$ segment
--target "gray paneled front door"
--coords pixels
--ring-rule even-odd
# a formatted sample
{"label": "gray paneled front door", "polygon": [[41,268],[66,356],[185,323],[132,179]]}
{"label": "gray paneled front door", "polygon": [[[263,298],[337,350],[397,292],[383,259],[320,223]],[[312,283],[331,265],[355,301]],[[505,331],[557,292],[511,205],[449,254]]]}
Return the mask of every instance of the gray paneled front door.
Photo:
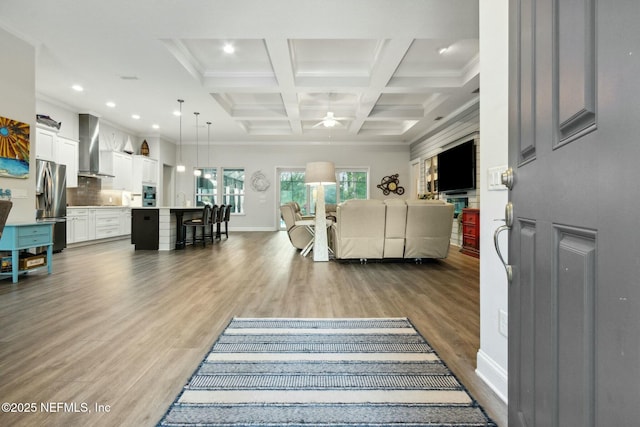
{"label": "gray paneled front door", "polygon": [[509,261],[514,271],[509,293],[509,426],[631,426],[640,424],[640,0],[511,0],[510,5],[510,131],[509,156],[515,179],[510,194],[514,215],[510,232]]}

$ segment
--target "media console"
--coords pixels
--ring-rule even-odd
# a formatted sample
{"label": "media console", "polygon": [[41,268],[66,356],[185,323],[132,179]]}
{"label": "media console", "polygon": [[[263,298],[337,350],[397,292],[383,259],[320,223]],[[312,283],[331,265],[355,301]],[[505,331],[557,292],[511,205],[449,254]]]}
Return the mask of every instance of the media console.
{"label": "media console", "polygon": [[461,252],[465,254],[479,258],[480,248],[480,210],[472,208],[464,208],[462,211],[462,231],[463,235]]}

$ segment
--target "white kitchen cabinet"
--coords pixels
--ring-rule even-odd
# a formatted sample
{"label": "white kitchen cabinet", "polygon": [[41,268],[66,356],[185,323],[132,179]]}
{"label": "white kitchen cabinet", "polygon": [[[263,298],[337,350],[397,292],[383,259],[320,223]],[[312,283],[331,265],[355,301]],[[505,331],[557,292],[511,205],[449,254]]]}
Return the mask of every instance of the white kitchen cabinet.
{"label": "white kitchen cabinet", "polygon": [[142,172],[143,170],[142,180],[143,184],[150,184],[156,186],[157,184],[158,166],[158,162],[154,159],[144,158],[142,164],[143,165]]}
{"label": "white kitchen cabinet", "polygon": [[96,209],[88,209],[87,222],[87,229],[88,231],[87,236],[87,240],[95,240],[96,238]]}
{"label": "white kitchen cabinet", "polygon": [[65,137],[59,136],[57,130],[54,129],[37,126],[36,131],[35,156],[37,159],[51,161],[66,165],[67,188],[73,188],[78,186],[79,145],[78,141],[73,140]]}
{"label": "white kitchen cabinet", "polygon": [[132,166],[133,164],[131,155],[123,153],[116,153],[116,176],[114,180],[115,189],[120,189],[130,191],[132,190]]}
{"label": "white kitchen cabinet", "polygon": [[35,156],[38,159],[52,161],[56,161],[56,153],[57,131],[36,126],[36,133]]}
{"label": "white kitchen cabinet", "polygon": [[120,236],[120,209],[95,209],[95,239],[101,239]]}
{"label": "white kitchen cabinet", "polygon": [[79,152],[79,145],[78,141],[58,136],[57,151],[56,155],[57,163],[66,165],[66,174],[67,188],[74,188],[78,187]]}
{"label": "white kitchen cabinet", "polygon": [[141,194],[143,185],[147,185],[157,187],[158,179],[158,162],[156,159],[152,159],[146,156],[136,155],[133,158],[133,174],[132,178],[133,182],[133,187],[132,191],[136,194]]}
{"label": "white kitchen cabinet", "polygon": [[86,241],[89,240],[89,216],[88,209],[80,208],[82,209],[71,208],[67,208],[67,242],[68,244]]}
{"label": "white kitchen cabinet", "polygon": [[131,209],[127,207],[69,207],[67,210],[67,243],[69,244],[129,235],[131,234]]}
{"label": "white kitchen cabinet", "polygon": [[100,154],[101,172],[114,175],[114,177],[103,181],[109,188],[116,190],[121,190],[132,191],[132,177],[133,165],[132,156],[125,153],[110,151],[101,151]]}
{"label": "white kitchen cabinet", "polygon": [[132,223],[131,218],[131,208],[121,208],[120,213],[120,235],[127,235],[131,234],[131,227]]}

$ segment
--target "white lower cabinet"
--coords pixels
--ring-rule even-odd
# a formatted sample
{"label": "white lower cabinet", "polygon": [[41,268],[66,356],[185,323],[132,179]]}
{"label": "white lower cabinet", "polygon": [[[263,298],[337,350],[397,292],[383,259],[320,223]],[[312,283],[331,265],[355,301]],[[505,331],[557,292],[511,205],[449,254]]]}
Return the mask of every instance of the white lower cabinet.
{"label": "white lower cabinet", "polygon": [[119,210],[111,209],[97,209],[95,215],[95,239],[101,239],[120,236],[120,214]]}
{"label": "white lower cabinet", "polygon": [[120,212],[120,235],[131,235],[131,227],[132,223],[131,218],[131,208],[122,208]]}
{"label": "white lower cabinet", "polygon": [[96,238],[96,209],[88,209],[88,235],[87,240],[95,240]]}
{"label": "white lower cabinet", "polygon": [[76,243],[122,236],[131,234],[131,225],[130,208],[116,207],[106,207],[102,208],[68,208],[67,221],[67,244]]}
{"label": "white lower cabinet", "polygon": [[67,220],[67,244],[85,241],[89,239],[89,234],[88,209],[68,209]]}

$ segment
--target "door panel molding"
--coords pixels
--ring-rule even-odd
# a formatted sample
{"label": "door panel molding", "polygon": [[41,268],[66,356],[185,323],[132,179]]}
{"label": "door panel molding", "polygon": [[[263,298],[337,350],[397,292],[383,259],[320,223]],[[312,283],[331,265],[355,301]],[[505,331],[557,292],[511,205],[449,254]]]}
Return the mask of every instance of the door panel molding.
{"label": "door panel molding", "polygon": [[555,243],[553,253],[555,318],[556,345],[555,364],[558,399],[561,403],[556,412],[557,426],[570,425],[595,426],[595,314],[596,271],[597,253],[597,233],[593,230],[554,224]]}
{"label": "door panel molding", "polygon": [[557,117],[556,122],[556,143],[553,147],[558,147],[575,140],[596,129],[596,56],[595,41],[596,35],[595,12],[595,0],[556,0],[554,4],[554,11],[556,18],[553,30],[555,43],[554,68],[556,92],[555,91]]}
{"label": "door panel molding", "polygon": [[536,0],[518,0],[517,5],[517,42],[519,55],[517,59],[517,68],[518,82],[517,87],[519,103],[518,107],[519,135],[519,164],[521,165],[535,158],[536,152],[536,137],[535,133],[536,123],[536,81],[535,77],[536,61],[536,44],[535,40],[536,28]]}
{"label": "door panel molding", "polygon": [[516,360],[519,365],[517,369],[520,377],[518,393],[517,409],[521,426],[535,426],[535,395],[536,385],[535,364],[536,344],[535,339],[536,335],[535,320],[536,307],[535,290],[536,242],[537,235],[536,222],[528,219],[519,219],[518,234],[520,261],[517,284],[519,293],[518,304],[518,322],[521,333],[518,338],[518,348],[519,356]]}

